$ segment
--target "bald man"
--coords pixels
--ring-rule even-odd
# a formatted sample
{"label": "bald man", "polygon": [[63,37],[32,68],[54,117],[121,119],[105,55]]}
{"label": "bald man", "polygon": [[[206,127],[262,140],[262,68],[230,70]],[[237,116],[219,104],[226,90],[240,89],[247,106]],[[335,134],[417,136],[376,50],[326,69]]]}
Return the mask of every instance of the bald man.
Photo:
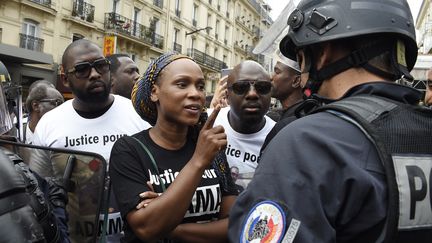
{"label": "bald man", "polygon": [[216,120],[214,125],[222,125],[227,135],[227,146],[225,151],[230,167],[235,166],[239,169],[240,179],[246,177],[251,178],[256,168],[260,150],[265,138],[273,127],[275,123],[272,119],[265,115],[270,107],[270,103],[272,86],[270,76],[264,68],[258,63],[254,61],[248,60],[237,65],[230,73],[227,80],[227,101],[229,106],[221,109]]}

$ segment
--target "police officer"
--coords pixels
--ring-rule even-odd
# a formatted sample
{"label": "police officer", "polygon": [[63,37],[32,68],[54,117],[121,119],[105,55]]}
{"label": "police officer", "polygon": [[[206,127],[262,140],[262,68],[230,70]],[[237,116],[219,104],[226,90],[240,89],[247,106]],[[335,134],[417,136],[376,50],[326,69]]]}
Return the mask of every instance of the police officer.
{"label": "police officer", "polygon": [[238,198],[230,213],[229,238],[232,242],[260,240],[271,242],[429,242],[432,235],[432,213],[430,204],[432,135],[431,112],[417,104],[422,98],[420,91],[392,82],[402,77],[411,78],[409,71],[413,68],[417,55],[414,24],[407,2],[403,0],[303,0],[288,18],[289,32],[280,44],[281,52],[289,58],[296,58],[300,64],[302,85],[305,95],[310,97],[309,101],[316,104],[327,103],[314,113],[293,122],[279,132],[269,144],[263,154],[253,179],[247,188]]}
{"label": "police officer", "polygon": [[[67,194],[63,187],[62,182],[51,178],[42,178],[35,173],[31,171],[21,158],[4,147],[0,147],[0,170],[2,174],[0,182],[0,222],[2,226],[0,229],[0,242],[50,242],[54,243],[61,242],[66,243],[70,242],[68,238],[67,219],[65,208],[67,201]],[[0,136],[12,129],[12,123],[6,100],[3,91],[2,85],[0,85]],[[0,62],[0,79],[2,83],[11,81],[8,71],[2,62]]]}

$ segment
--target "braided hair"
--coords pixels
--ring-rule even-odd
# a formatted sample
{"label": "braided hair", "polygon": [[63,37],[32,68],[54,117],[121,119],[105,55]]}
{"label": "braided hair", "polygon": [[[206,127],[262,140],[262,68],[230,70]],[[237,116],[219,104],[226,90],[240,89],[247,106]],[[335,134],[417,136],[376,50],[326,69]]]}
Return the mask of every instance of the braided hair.
{"label": "braided hair", "polygon": [[[182,58],[186,58],[194,61],[192,58],[184,55],[173,52],[169,52],[160,56],[151,62],[141,78],[136,82],[132,90],[131,99],[134,107],[137,112],[142,118],[153,126],[156,124],[157,116],[157,112],[156,103],[151,100],[151,94],[153,85],[157,83],[163,69],[169,64],[174,61]],[[198,122],[194,127],[190,128],[188,133],[195,140],[197,139],[200,130],[204,124],[207,119],[207,114],[204,106]]]}
{"label": "braided hair", "polygon": [[[186,58],[194,61],[193,59],[187,56],[171,52],[167,52],[151,62],[143,75],[135,84],[132,90],[131,99],[134,107],[137,112],[142,118],[153,126],[156,124],[157,118],[157,112],[156,103],[151,100],[151,94],[152,88],[158,81],[158,79],[163,69],[169,64],[177,59]],[[212,168],[214,168],[216,173],[221,180],[223,190],[235,187],[234,183],[228,172],[229,168],[225,154],[223,150],[222,150],[215,154],[215,157],[212,162]],[[189,127],[188,134],[188,138],[196,142],[198,138],[200,130],[205,123],[208,117],[205,106],[196,125]]]}

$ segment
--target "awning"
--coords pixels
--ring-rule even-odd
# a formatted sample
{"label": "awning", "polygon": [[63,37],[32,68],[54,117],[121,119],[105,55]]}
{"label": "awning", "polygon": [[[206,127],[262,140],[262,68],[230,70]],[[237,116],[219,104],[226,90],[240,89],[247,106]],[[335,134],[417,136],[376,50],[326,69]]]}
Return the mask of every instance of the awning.
{"label": "awning", "polygon": [[5,63],[21,63],[44,64],[53,64],[53,57],[52,55],[36,51],[26,49],[6,44],[0,44],[0,60]]}

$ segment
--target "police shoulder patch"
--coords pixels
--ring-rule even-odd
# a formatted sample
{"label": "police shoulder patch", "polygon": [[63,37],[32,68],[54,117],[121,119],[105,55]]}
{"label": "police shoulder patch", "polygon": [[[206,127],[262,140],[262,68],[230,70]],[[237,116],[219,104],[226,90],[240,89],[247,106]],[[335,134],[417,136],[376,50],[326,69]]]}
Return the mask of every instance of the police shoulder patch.
{"label": "police shoulder patch", "polygon": [[252,208],[247,217],[242,228],[240,242],[280,242],[282,238],[285,231],[286,224],[286,220],[285,213],[281,207],[275,202],[268,200],[257,203],[253,208]]}

